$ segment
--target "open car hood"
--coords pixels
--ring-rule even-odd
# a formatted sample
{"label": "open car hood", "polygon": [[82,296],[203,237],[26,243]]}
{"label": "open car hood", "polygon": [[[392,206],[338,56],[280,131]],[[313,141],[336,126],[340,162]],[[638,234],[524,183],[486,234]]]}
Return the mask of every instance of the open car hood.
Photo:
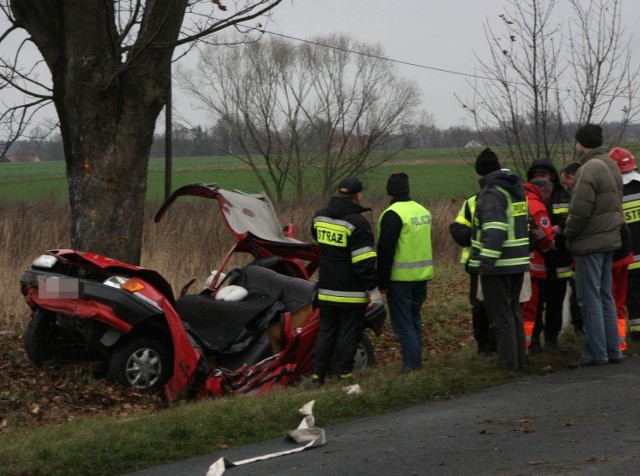
{"label": "open car hood", "polygon": [[290,247],[310,247],[315,245],[286,236],[283,232],[283,228],[278,221],[275,211],[271,202],[265,193],[249,194],[238,191],[230,191],[222,189],[213,184],[196,183],[183,186],[176,190],[172,194],[161,207],[156,214],[154,219],[156,223],[160,221],[168,209],[179,196],[195,196],[213,199],[217,200],[225,222],[237,241],[241,241],[249,237],[276,245],[284,245]]}

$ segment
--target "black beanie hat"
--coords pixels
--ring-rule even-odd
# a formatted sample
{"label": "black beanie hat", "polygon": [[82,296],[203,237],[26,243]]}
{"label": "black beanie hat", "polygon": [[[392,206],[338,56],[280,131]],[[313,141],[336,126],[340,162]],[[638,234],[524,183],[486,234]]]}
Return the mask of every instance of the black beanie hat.
{"label": "black beanie hat", "polygon": [[599,125],[593,124],[586,124],[579,128],[575,135],[575,140],[579,143],[584,147],[588,149],[593,149],[602,146],[603,142],[603,136],[602,129]]}
{"label": "black beanie hat", "polygon": [[475,170],[478,175],[484,176],[494,171],[502,169],[497,156],[490,148],[486,148],[480,153],[476,159],[475,166]]}
{"label": "black beanie hat", "polygon": [[403,172],[394,173],[389,176],[386,187],[387,194],[393,197],[405,195],[408,195],[410,190],[409,185],[409,179],[407,174]]}

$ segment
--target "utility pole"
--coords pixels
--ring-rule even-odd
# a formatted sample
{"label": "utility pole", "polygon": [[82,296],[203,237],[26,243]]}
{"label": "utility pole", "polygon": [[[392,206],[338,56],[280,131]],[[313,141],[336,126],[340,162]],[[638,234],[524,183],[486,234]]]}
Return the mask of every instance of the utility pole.
{"label": "utility pole", "polygon": [[172,192],[172,83],[171,64],[169,67],[168,81],[167,96],[165,108],[165,200],[168,199]]}

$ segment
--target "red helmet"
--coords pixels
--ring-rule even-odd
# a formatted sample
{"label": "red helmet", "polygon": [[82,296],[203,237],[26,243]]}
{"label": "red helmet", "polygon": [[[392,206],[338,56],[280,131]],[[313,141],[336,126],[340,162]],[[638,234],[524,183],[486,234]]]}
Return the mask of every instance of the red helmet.
{"label": "red helmet", "polygon": [[637,168],[634,156],[627,149],[620,147],[616,147],[609,152],[609,157],[616,162],[618,166],[621,173],[637,169]]}

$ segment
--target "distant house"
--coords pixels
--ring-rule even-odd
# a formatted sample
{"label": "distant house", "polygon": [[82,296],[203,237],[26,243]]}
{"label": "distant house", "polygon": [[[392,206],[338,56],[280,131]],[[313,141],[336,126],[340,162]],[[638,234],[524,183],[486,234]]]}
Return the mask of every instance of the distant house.
{"label": "distant house", "polygon": [[7,154],[0,159],[0,162],[4,161],[13,163],[26,162],[41,162],[40,158],[36,155],[24,154]]}
{"label": "distant house", "polygon": [[476,140],[471,140],[463,147],[466,148],[474,148],[483,147],[483,144]]}
{"label": "distant house", "polygon": [[350,137],[345,140],[341,139],[334,139],[331,145],[330,151],[335,152],[341,152],[339,151],[351,152],[360,150],[363,146],[363,140],[358,138]]}

